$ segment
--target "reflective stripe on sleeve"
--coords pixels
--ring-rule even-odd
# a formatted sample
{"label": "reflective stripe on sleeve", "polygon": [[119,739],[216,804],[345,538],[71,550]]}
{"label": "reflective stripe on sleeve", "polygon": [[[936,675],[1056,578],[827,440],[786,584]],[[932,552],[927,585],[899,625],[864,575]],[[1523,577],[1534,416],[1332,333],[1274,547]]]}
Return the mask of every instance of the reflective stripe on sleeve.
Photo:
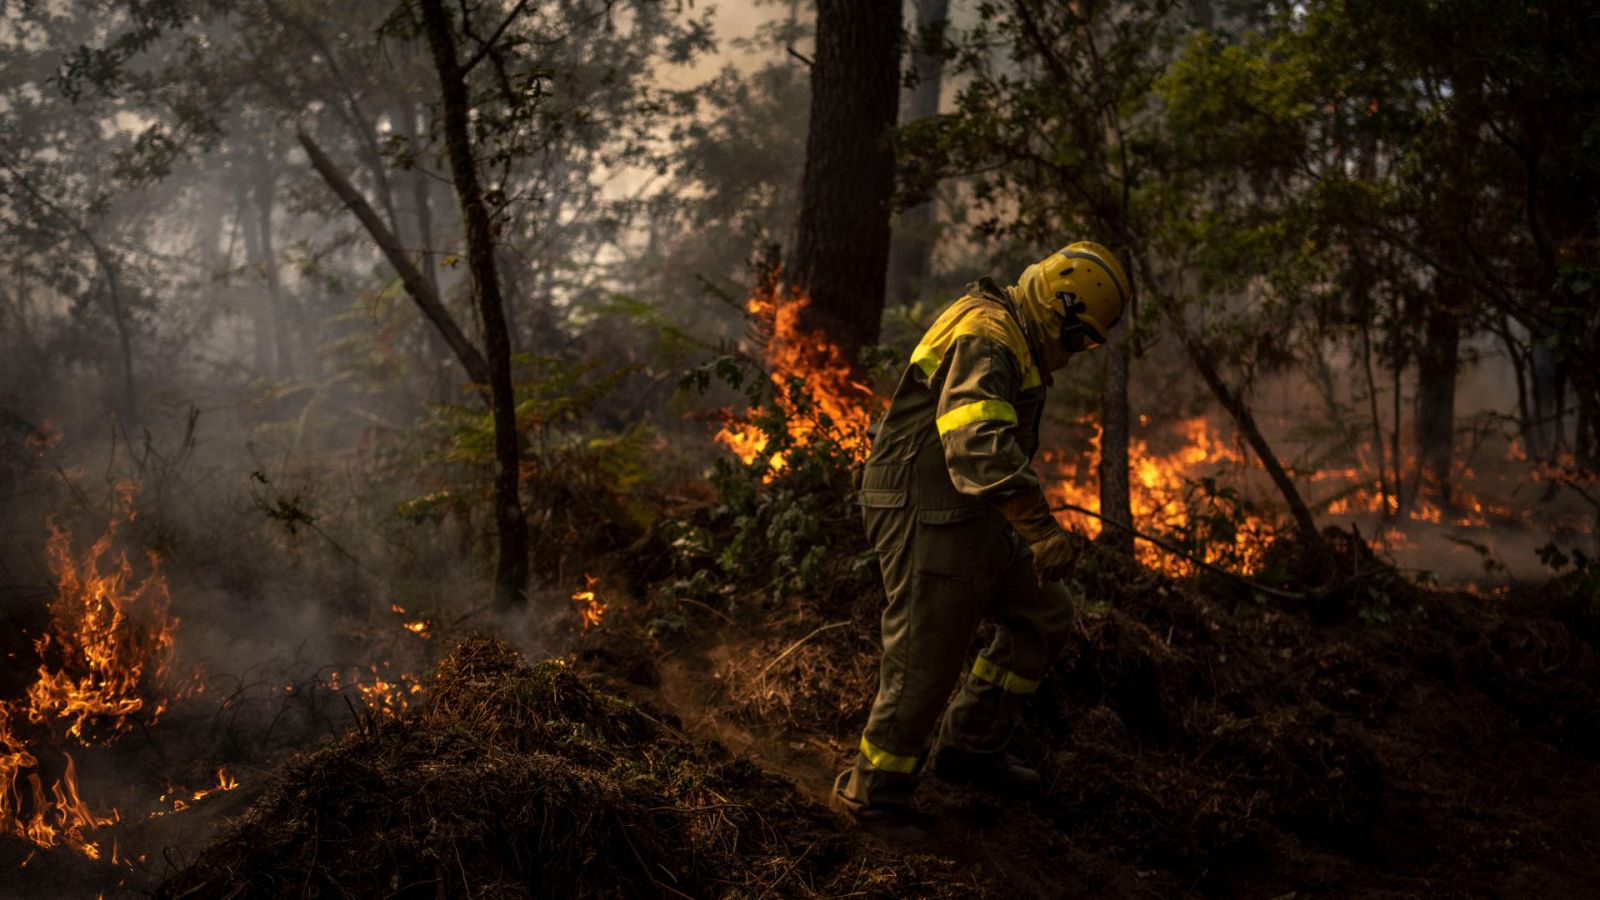
{"label": "reflective stripe on sleeve", "polygon": [[976,658],[971,671],[974,676],[994,684],[1011,693],[1022,694],[1033,694],[1041,683],[1037,680],[1025,678],[999,666],[980,654]]}
{"label": "reflective stripe on sleeve", "polygon": [[1015,424],[1018,420],[1014,407],[1006,401],[992,399],[969,403],[951,410],[938,417],[936,424],[938,434],[942,437],[952,431],[965,425],[980,421],[998,421]]}
{"label": "reflective stripe on sleeve", "polygon": [[927,378],[931,380],[941,362],[942,356],[935,348],[926,344],[920,344],[914,349],[910,362],[921,369]]}
{"label": "reflective stripe on sleeve", "polygon": [[860,751],[877,769],[907,774],[915,773],[918,761],[916,756],[903,756],[887,752],[875,746],[863,735],[860,744]]}

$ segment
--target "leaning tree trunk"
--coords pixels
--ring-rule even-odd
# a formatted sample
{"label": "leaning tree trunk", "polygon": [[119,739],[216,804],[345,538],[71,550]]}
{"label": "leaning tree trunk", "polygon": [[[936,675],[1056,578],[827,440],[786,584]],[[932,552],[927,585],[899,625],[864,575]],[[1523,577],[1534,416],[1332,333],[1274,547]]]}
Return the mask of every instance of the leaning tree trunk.
{"label": "leaning tree trunk", "polygon": [[522,605],[529,567],[528,527],[519,499],[519,452],[511,373],[511,349],[498,276],[489,213],[479,183],[469,132],[469,108],[466,75],[458,61],[450,16],[440,0],[421,0],[420,9],[441,88],[442,126],[454,185],[460,204],[475,299],[482,324],[490,378],[491,405],[497,468],[494,489],[496,522],[500,541],[495,574],[496,599],[503,606]]}
{"label": "leaning tree trunk", "polygon": [[469,340],[444,305],[431,281],[418,269],[396,235],[384,223],[379,215],[309,134],[300,129],[296,134],[313,166],[333,191],[358,218],[400,277],[406,290],[423,314],[435,327],[473,382],[481,387],[493,381],[490,367],[483,355]]}
{"label": "leaning tree trunk", "polygon": [[816,53],[811,70],[811,105],[796,248],[789,284],[809,292],[811,302],[803,324],[837,341],[853,361],[860,347],[877,341],[884,301],[890,238],[890,205],[895,167],[887,135],[895,123],[899,90],[900,3],[887,0],[817,0]]}
{"label": "leaning tree trunk", "polygon": [[[1162,310],[1189,358],[1215,397],[1228,413],[1254,451],[1282,496],[1301,536],[1309,545],[1321,547],[1323,542],[1310,509],[1267,441],[1247,403],[1221,377],[1213,352],[1191,335],[1179,312],[1174,309],[1168,297],[1163,299]],[[1148,271],[1148,265],[1141,265],[1142,269]]]}
{"label": "leaning tree trunk", "polygon": [[[888,300],[897,303],[910,303],[927,293],[933,250],[937,234],[936,205],[931,197],[903,210],[894,224],[888,271]],[[942,86],[943,58],[938,49],[947,17],[949,0],[912,0],[916,10],[917,35],[912,54],[912,65],[916,81],[911,93],[904,121],[912,122],[938,115]]]}

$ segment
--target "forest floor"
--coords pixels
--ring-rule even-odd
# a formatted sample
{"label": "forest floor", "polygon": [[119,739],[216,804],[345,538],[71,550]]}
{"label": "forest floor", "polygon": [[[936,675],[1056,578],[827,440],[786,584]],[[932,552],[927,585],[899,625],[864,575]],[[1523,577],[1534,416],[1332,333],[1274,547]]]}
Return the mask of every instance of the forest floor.
{"label": "forest floor", "polygon": [[1046,787],[1033,802],[1008,801],[925,778],[915,802],[935,819],[932,844],[913,852],[887,847],[857,833],[824,805],[831,777],[850,762],[875,684],[878,593],[870,590],[698,611],[694,628],[653,629],[662,601],[642,578],[631,597],[614,595],[603,623],[580,636],[569,660],[526,663],[504,643],[471,639],[442,663],[427,703],[395,720],[368,721],[328,746],[287,763],[248,814],[160,890],[163,897],[279,895],[291,886],[322,896],[867,896],[1590,897],[1600,875],[1600,619],[1591,599],[1539,588],[1492,597],[1397,586],[1362,609],[1261,602],[1217,581],[1175,581],[1098,556],[1084,566],[1079,628],[1028,711],[1014,750],[1042,771]]}

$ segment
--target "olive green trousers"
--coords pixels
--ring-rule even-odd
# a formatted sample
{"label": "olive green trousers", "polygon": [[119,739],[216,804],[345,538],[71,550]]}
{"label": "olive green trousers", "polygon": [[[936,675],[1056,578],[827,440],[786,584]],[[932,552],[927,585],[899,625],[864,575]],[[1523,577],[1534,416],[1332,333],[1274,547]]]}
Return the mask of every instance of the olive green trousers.
{"label": "olive green trousers", "polygon": [[[982,504],[955,509],[922,509],[910,505],[897,508],[864,508],[866,530],[877,551],[888,601],[882,617],[883,652],[878,690],[854,766],[841,788],[839,800],[861,812],[906,806],[916,785],[917,773],[930,748],[952,747],[970,753],[1003,755],[1023,703],[1033,692],[1075,620],[1070,590],[1059,581],[1041,585],[1035,575],[1031,551],[995,509]],[[996,637],[967,667],[970,646],[982,619],[996,621]],[[958,680],[962,682],[954,701],[950,699]]]}

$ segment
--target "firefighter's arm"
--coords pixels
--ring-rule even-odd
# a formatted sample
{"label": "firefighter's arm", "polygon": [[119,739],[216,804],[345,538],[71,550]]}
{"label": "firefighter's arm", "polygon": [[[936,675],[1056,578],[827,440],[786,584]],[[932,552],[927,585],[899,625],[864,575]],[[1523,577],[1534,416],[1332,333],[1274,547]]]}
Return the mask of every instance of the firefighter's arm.
{"label": "firefighter's arm", "polygon": [[968,334],[953,341],[938,404],[936,425],[953,485],[962,493],[993,502],[1034,550],[1036,572],[1043,581],[1065,576],[1076,557],[1075,548],[1053,516],[1036,476],[1015,437],[1018,417],[1012,401],[1020,391],[1021,369],[1010,349],[982,336]]}

